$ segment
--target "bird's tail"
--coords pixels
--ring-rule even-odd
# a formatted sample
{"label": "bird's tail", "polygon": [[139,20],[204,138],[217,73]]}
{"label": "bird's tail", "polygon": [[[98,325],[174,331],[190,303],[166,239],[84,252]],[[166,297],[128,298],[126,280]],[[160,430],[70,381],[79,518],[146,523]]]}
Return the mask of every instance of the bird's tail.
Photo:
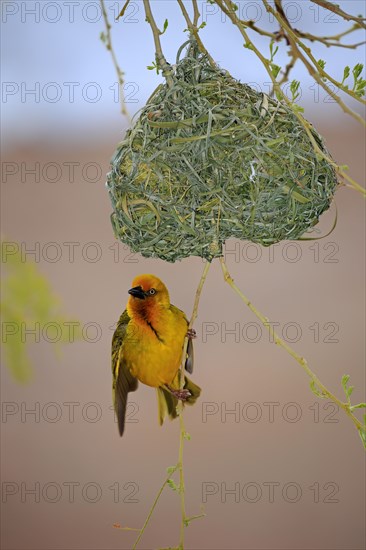
{"label": "bird's tail", "polygon": [[[178,399],[167,390],[162,387],[157,388],[158,404],[159,424],[162,425],[165,417],[168,416],[172,419],[176,418],[178,416],[177,411]],[[189,378],[185,377],[184,389],[186,389],[192,394],[183,404],[193,405],[199,397],[201,392],[201,388],[191,381]]]}

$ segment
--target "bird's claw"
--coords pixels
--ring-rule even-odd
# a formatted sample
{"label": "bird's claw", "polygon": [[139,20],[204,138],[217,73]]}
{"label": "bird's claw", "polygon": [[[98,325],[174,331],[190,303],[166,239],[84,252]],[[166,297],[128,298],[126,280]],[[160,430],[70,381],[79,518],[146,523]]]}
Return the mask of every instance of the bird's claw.
{"label": "bird's claw", "polygon": [[185,401],[192,395],[190,391],[187,389],[183,389],[179,390],[171,390],[172,393],[178,400]]}
{"label": "bird's claw", "polygon": [[187,332],[187,337],[190,339],[195,339],[197,337],[195,329],[188,329]]}

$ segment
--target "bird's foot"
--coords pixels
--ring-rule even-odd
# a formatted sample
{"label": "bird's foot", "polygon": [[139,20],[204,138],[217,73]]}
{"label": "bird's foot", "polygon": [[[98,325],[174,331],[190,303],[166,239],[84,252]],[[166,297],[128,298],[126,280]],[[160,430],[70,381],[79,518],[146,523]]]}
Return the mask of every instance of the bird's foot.
{"label": "bird's foot", "polygon": [[187,337],[190,339],[195,339],[197,337],[195,329],[188,329],[187,332]]}
{"label": "bird's foot", "polygon": [[169,390],[178,400],[185,401],[192,395],[190,391],[186,389],[183,389],[175,390],[171,388],[169,388]]}

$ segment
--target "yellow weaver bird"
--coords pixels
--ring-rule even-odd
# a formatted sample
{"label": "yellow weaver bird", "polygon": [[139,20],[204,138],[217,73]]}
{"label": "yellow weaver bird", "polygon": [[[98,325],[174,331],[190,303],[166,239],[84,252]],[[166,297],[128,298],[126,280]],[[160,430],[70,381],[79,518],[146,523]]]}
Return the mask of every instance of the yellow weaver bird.
{"label": "yellow weaver bird", "polygon": [[185,369],[191,374],[193,369],[193,351],[192,338],[196,337],[193,330],[188,331],[188,321],[183,311],[171,304],[167,288],[159,278],[150,274],[136,276],[130,290],[126,310],[122,313],[113,336],[112,346],[113,400],[118,421],[119,433],[123,436],[128,393],[137,390],[138,380],[149,386],[157,388],[159,423],[162,424],[166,415],[173,419],[177,417],[176,407],[179,399],[188,404],[194,404],[202,390],[185,376],[184,389],[180,389],[180,366],[185,336],[189,336]]}

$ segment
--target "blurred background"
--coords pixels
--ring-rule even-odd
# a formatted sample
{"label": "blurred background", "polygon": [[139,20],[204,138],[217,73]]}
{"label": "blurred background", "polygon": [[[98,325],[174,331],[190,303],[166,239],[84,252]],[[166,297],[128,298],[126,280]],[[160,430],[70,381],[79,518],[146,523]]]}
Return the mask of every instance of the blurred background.
{"label": "blurred background", "polygon": [[[133,277],[140,273],[154,273],[167,283],[173,303],[190,314],[203,263],[198,257],[173,264],[144,259],[115,241],[109,217],[112,210],[104,184],[110,158],[130,122],[119,113],[118,88],[110,55],[98,37],[105,27],[98,2],[1,2],[2,32],[2,236],[5,242],[4,263],[18,249],[23,261],[33,261],[58,298],[65,320],[79,320],[83,338],[59,348],[45,327],[20,326],[21,338],[28,344],[33,373],[29,383],[18,384],[2,359],[2,425],[2,546],[5,550],[130,548],[137,533],[119,531],[112,524],[140,528],[167,471],[178,459],[179,427],[177,421],[158,427],[155,391],[142,386],[131,396],[125,435],[120,440],[111,405],[110,342],[117,319],[124,308]],[[201,514],[201,505],[208,517],[192,522],[186,532],[186,547],[193,550],[245,549],[358,550],[365,547],[365,464],[361,441],[350,420],[332,404],[318,399],[310,391],[308,378],[295,361],[270,341],[268,334],[222,279],[218,262],[213,263],[203,292],[196,329],[194,380],[204,389],[199,403],[185,411],[186,430],[192,435],[185,448],[187,515]],[[338,222],[333,234],[317,242],[284,242],[268,249],[231,240],[224,255],[235,282],[273,323],[281,336],[307,359],[323,383],[342,399],[341,375],[351,374],[353,404],[364,400],[365,324],[365,211],[362,196],[344,187],[336,195]],[[347,115],[298,67],[292,77],[301,81],[300,103],[339,164],[348,164],[352,178],[363,184],[365,173],[365,135],[360,125]],[[141,1],[134,0],[112,29],[114,47],[125,76],[124,95],[131,116],[139,110],[162,78],[145,68],[154,60],[153,42]],[[268,77],[230,22],[210,3],[198,2],[203,21],[202,39],[217,62],[239,79],[265,92],[269,91]],[[179,534],[179,497],[168,488],[163,494],[139,548],[146,549],[176,546]],[[338,34],[348,28],[338,17],[306,1],[283,2],[292,26],[323,36]],[[174,64],[177,48],[186,40],[185,23],[174,1],[151,1],[158,25],[170,22],[161,40],[167,60]],[[313,56],[327,60],[327,70],[341,81],[344,66],[365,62],[365,50],[329,48],[314,44]],[[237,1],[242,19],[253,19],[264,29],[274,28],[260,1]],[[356,0],[338,1],[348,13],[365,14],[364,2]],[[107,11],[112,22],[122,8],[123,2],[106,1]],[[322,218],[320,226],[323,233],[333,225],[335,205]],[[275,62],[284,67],[288,59],[282,43]],[[344,39],[350,43],[365,40],[361,30]],[[268,39],[252,35],[264,52],[268,52]],[[5,332],[3,344],[12,336]]]}

